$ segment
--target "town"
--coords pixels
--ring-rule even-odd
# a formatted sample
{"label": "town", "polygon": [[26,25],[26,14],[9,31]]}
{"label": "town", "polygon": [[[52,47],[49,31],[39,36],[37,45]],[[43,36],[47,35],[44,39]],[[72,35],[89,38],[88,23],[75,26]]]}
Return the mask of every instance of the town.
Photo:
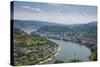
{"label": "town", "polygon": [[95,33],[81,32],[74,32],[71,31],[67,32],[34,32],[37,34],[43,37],[50,38],[58,39],[68,41],[79,43],[80,43],[87,46],[88,47],[92,49],[96,48],[97,46],[96,47],[97,41],[97,34]]}

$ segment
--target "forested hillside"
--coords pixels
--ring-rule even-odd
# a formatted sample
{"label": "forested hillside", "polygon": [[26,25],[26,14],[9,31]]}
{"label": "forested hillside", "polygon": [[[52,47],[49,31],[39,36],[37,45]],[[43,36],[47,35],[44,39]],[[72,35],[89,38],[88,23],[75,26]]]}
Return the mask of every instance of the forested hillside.
{"label": "forested hillside", "polygon": [[13,35],[14,39],[13,41],[14,45],[13,43],[14,47],[14,55],[13,53],[14,59],[14,65],[26,65],[31,64],[29,65],[33,64],[37,64],[49,58],[55,54],[57,50],[57,44],[54,43],[50,41],[35,34],[29,35],[23,31],[19,29],[15,28],[17,29],[14,29]]}

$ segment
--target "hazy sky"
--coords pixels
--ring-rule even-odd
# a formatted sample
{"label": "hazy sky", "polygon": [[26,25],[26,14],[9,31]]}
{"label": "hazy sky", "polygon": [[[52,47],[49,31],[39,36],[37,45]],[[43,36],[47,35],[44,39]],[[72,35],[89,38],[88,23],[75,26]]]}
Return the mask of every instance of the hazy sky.
{"label": "hazy sky", "polygon": [[91,6],[75,5],[61,4],[49,3],[45,3],[29,2],[20,2],[16,1],[15,3],[14,1],[14,19],[21,20],[35,20],[44,21],[53,22],[60,23],[73,24],[86,23],[92,21],[97,21],[97,7],[95,6]]}

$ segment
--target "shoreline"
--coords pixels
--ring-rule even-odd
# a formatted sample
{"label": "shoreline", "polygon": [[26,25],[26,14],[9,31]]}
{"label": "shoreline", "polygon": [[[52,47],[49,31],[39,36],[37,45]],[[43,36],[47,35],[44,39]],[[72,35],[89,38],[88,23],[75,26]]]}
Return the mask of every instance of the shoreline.
{"label": "shoreline", "polygon": [[57,55],[60,50],[60,49],[59,45],[58,48],[55,54],[49,58],[45,60],[38,63],[39,65],[47,62],[51,60]]}

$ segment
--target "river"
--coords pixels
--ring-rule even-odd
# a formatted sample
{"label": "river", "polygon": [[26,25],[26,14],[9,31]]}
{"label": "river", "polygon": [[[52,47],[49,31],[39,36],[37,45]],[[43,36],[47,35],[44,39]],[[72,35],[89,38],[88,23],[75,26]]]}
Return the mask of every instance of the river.
{"label": "river", "polygon": [[47,62],[45,63],[48,64],[53,64],[56,60],[60,60],[65,62],[65,63],[69,62],[73,59],[80,59],[82,61],[89,61],[89,58],[88,57],[91,53],[90,49],[85,46],[82,45],[77,43],[69,42],[61,40],[51,39],[49,39],[49,40],[54,42],[58,44],[60,49],[57,53],[57,54],[54,58]]}

